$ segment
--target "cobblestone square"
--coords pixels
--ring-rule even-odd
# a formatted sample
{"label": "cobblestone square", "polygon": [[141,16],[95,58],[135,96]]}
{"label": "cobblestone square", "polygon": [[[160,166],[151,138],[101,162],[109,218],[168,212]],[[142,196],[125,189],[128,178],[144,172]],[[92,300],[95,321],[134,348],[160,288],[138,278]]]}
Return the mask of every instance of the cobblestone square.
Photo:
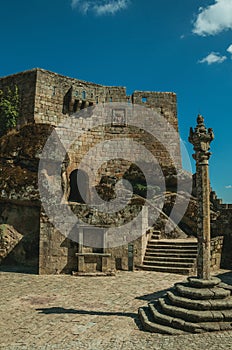
{"label": "cobblestone square", "polygon": [[[232,349],[232,332],[205,333],[200,335],[192,334],[185,336],[167,336],[145,332],[141,329],[137,314],[138,308],[147,304],[148,301],[160,295],[175,283],[185,280],[185,276],[172,274],[145,271],[125,272],[119,272],[115,277],[77,277],[66,275],[51,275],[45,276],[12,272],[0,272],[1,288],[1,321],[0,326],[1,342],[0,349],[86,349],[90,350],[121,349],[129,350],[142,349],[157,349],[188,350],[209,349],[213,350],[224,349]],[[227,276],[227,281],[231,282],[231,273],[220,270],[220,274]]]}

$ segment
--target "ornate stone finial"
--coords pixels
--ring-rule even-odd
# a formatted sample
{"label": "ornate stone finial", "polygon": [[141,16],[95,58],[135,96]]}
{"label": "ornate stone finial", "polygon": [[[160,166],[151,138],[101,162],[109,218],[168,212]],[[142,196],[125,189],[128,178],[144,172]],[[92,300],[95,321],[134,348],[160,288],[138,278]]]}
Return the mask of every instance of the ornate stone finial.
{"label": "ornate stone finial", "polygon": [[204,119],[202,115],[198,114],[197,120],[197,124],[199,125],[204,124]]}
{"label": "ornate stone finial", "polygon": [[210,146],[211,141],[214,139],[214,136],[212,128],[207,129],[204,124],[204,120],[203,116],[199,114],[197,118],[197,125],[194,130],[191,127],[190,130],[189,139],[188,137],[189,142],[193,144],[195,153],[192,157],[199,163],[206,162],[206,164],[208,164],[208,160],[210,157],[211,153],[209,152]]}

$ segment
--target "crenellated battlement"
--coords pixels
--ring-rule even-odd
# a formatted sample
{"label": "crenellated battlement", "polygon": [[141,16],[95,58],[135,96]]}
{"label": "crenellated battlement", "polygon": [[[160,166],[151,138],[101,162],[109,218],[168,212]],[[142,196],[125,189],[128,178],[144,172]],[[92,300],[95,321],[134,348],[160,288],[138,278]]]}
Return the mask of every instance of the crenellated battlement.
{"label": "crenellated battlement", "polygon": [[121,86],[107,86],[64,76],[50,71],[39,68],[34,69],[0,78],[0,89],[5,89],[17,85],[21,99],[21,108],[19,126],[29,123],[43,123],[57,125],[62,121],[65,115],[69,115],[87,107],[102,103],[121,102],[131,104],[139,104],[151,108],[164,115],[173,126],[178,130],[177,122],[176,99],[176,94],[169,92],[136,91],[131,95],[127,95],[126,88]]}

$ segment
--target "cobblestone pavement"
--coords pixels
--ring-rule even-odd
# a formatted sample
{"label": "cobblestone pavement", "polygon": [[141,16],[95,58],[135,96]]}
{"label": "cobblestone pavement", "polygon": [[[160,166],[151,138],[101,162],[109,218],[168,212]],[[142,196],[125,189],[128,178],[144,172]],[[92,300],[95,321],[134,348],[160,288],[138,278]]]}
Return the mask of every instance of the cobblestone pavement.
{"label": "cobblestone pavement", "polygon": [[[177,282],[183,281],[186,277],[179,275],[140,271],[134,272],[120,272],[114,277],[76,277],[65,275],[42,276],[10,272],[0,272],[1,291],[0,296],[1,314],[0,319],[1,349],[70,349],[103,350],[107,349],[118,350],[154,349],[189,350],[208,349],[213,350],[224,349],[228,350],[232,349],[232,332],[205,333],[200,335],[176,336],[169,336],[149,333],[141,330],[137,315],[138,308],[147,304],[149,300],[160,295],[165,290]],[[232,273],[220,271],[221,275],[231,282]]]}

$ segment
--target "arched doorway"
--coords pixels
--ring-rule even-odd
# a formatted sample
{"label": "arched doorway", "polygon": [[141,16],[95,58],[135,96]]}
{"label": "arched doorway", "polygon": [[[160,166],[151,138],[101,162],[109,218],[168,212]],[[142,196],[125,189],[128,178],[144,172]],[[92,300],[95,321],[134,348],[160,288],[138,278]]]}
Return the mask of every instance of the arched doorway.
{"label": "arched doorway", "polygon": [[68,200],[73,202],[84,203],[88,202],[89,198],[89,181],[87,173],[82,170],[78,169],[74,169],[76,170],[72,171],[69,177],[70,181],[70,191],[69,198]]}

